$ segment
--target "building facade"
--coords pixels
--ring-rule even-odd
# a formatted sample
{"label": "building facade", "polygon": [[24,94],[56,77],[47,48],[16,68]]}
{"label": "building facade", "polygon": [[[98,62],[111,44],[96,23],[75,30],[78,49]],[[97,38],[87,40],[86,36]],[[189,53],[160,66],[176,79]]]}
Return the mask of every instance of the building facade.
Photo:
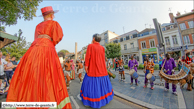
{"label": "building facade", "polygon": [[105,44],[108,44],[110,41],[110,39],[114,38],[118,36],[120,36],[115,33],[108,30],[100,34],[101,39],[100,44],[101,45],[105,48]]}
{"label": "building facade", "polygon": [[[182,46],[181,41],[181,37],[180,37],[178,29],[177,24],[173,23],[164,23],[166,24],[162,24],[162,31],[163,35],[166,48],[166,50],[171,56],[172,57],[176,60],[179,59],[177,58],[183,54],[181,54]],[[164,51],[162,47],[160,50],[159,48],[159,53],[163,53]]]}
{"label": "building facade", "polygon": [[191,11],[191,12],[183,14],[181,15],[178,11],[176,18],[175,16],[175,21],[178,25],[178,27],[182,40],[184,49],[182,50],[190,50],[193,56],[194,54],[194,10]]}
{"label": "building facade", "polygon": [[122,59],[123,59],[125,64],[127,64],[130,59],[130,58],[132,55],[136,57],[134,58],[138,59],[136,60],[139,61],[139,51],[137,38],[139,37],[137,37],[138,31],[136,30],[132,30],[134,31],[131,31],[127,33],[121,35],[110,40],[110,42],[119,43],[120,43],[121,49],[121,53]]}
{"label": "building facade", "polygon": [[155,29],[149,29],[147,28],[145,29],[141,32],[138,34],[138,38],[139,54],[139,59],[140,61],[138,62],[143,63],[144,61],[146,56],[150,57],[148,58],[153,58],[154,63],[158,63],[158,56],[159,56],[157,47],[158,43],[158,42]]}

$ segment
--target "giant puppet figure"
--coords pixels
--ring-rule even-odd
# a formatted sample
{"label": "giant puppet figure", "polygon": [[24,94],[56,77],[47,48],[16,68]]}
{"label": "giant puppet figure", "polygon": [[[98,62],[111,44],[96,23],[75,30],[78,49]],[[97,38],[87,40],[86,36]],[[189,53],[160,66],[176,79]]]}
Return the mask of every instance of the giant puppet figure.
{"label": "giant puppet figure", "polygon": [[68,109],[72,108],[71,105],[66,86],[66,84],[63,72],[57,53],[55,49],[55,45],[59,43],[62,39],[63,35],[63,31],[61,27],[58,22],[53,20],[55,11],[54,12],[52,8],[53,7],[49,6],[41,9],[44,20],[36,26],[35,33],[35,38],[33,42],[28,50],[22,58],[14,73],[9,89],[6,101],[9,102],[57,102],[57,108],[68,108]]}
{"label": "giant puppet figure", "polygon": [[94,34],[93,37],[92,44],[89,44],[87,50],[85,60],[85,69],[86,73],[83,81],[80,93],[80,97],[82,98],[82,101],[85,106],[89,106],[93,108],[101,108],[99,107],[104,106],[107,104],[112,100],[114,95],[112,86],[110,82],[106,67],[105,62],[105,51],[104,47],[99,44],[101,43],[99,43],[101,39],[99,36],[99,34]]}

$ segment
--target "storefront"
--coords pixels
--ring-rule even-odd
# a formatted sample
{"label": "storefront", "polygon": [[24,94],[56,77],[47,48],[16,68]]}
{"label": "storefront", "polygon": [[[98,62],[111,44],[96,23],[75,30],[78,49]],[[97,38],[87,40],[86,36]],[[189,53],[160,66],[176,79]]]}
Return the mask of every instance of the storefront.
{"label": "storefront", "polygon": [[149,59],[153,59],[154,64],[155,63],[158,63],[157,52],[157,48],[151,48],[147,49],[142,49],[142,61],[144,62],[147,55],[149,58]]}
{"label": "storefront", "polygon": [[[166,48],[168,54],[169,52],[170,56],[176,60],[178,60],[178,59],[181,55],[181,50],[184,48],[181,46],[177,46],[179,47],[172,47]],[[163,53],[164,51],[162,47],[159,51],[161,52],[159,53]]]}

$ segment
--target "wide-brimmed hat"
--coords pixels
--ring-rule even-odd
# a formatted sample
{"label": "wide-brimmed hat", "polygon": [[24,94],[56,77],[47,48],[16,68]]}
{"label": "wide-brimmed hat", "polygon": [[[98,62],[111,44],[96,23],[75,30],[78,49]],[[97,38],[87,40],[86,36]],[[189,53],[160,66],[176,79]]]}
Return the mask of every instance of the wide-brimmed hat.
{"label": "wide-brimmed hat", "polygon": [[42,15],[41,15],[37,17],[41,17],[50,13],[56,13],[60,10],[53,10],[52,6],[46,6],[48,7],[41,8]]}

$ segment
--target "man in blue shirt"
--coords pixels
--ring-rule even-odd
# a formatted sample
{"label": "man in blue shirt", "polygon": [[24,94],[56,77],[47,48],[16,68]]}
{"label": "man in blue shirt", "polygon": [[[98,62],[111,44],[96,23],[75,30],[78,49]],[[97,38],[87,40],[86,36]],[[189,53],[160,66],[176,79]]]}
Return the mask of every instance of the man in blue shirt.
{"label": "man in blue shirt", "polygon": [[161,70],[162,66],[162,62],[164,58],[162,52],[159,57],[159,70]]}

